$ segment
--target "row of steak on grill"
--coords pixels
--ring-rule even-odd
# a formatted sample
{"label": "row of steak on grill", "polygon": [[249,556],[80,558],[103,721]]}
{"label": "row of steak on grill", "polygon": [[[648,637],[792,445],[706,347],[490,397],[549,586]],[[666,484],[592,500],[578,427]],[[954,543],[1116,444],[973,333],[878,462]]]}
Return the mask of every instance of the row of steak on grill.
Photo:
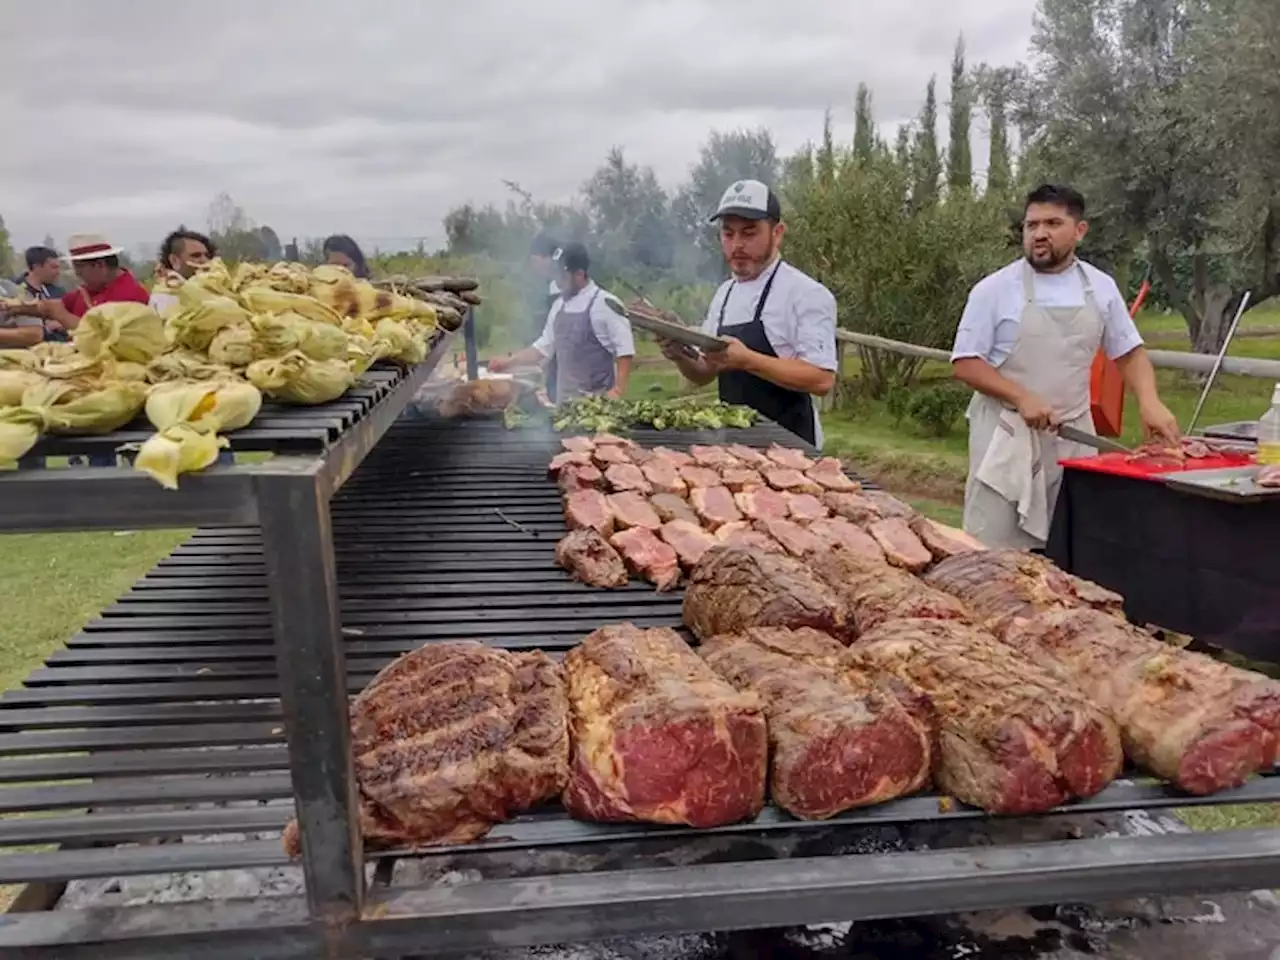
{"label": "row of steak on grill", "polygon": [[[363,829],[371,845],[419,845],[476,840],[496,824],[558,795],[572,816],[599,821],[643,821],[704,827],[752,818],[768,796],[794,816],[817,819],[909,794],[927,784],[991,813],[1032,814],[1099,791],[1119,773],[1125,754],[1148,771],[1198,795],[1225,789],[1274,764],[1280,727],[1280,683],[1163,643],[1122,620],[1115,595],[1065,574],[1043,559],[1011,551],[970,552],[939,562],[922,578],[840,548],[801,560],[746,547],[718,546],[694,566],[684,603],[684,621],[701,642],[696,652],[672,630],[619,625],[598,629],[557,663],[541,652],[512,653],[469,643],[430,644],[386,668],[352,704],[352,725]],[[297,850],[297,831],[291,827],[285,846]]]}

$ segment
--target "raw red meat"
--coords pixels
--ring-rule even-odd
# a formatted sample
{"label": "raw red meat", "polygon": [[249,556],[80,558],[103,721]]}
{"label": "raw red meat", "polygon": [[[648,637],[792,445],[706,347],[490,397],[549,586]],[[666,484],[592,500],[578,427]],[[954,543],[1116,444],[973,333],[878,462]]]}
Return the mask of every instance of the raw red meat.
{"label": "raw red meat", "polygon": [[749,489],[735,495],[735,502],[744,516],[750,519],[764,519],[769,518],[786,519],[790,514],[789,502],[786,495],[764,486]]}
{"label": "raw red meat", "polygon": [[1280,724],[1280,683],[1259,674],[1160,642],[1143,631],[1095,609],[1054,609],[1014,623],[1004,636],[1007,643],[1035,661],[1047,664],[1081,689],[1119,722],[1126,753],[1137,763],[1191,793],[1203,795],[1243,784],[1252,773],[1270,770],[1275,761]]}
{"label": "raw red meat", "polygon": [[823,820],[845,810],[886,801],[918,790],[929,777],[931,732],[921,727],[898,702],[867,675],[848,665],[841,669],[842,645],[819,631],[757,628],[740,634],[717,636],[702,644],[698,652],[717,673],[739,690],[756,692],[763,702],[771,744],[770,789],[775,803],[796,817]]}
{"label": "raw red meat", "polygon": [[874,561],[884,562],[884,552],[874,538],[857,526],[842,518],[816,519],[807,525],[808,531],[820,539],[828,546],[840,548]]}
{"label": "raw red meat", "polygon": [[741,632],[752,627],[780,626],[792,628],[813,627],[843,640],[852,639],[852,628],[845,605],[835,591],[821,581],[799,560],[751,549],[725,546],[707,553],[691,574],[684,598],[683,622],[702,640],[721,634]]}
{"label": "raw red meat", "polygon": [[773,462],[762,452],[742,444],[731,444],[726,447],[727,452],[733,456],[744,465],[755,468],[763,468],[771,466]]}
{"label": "raw red meat", "polygon": [[801,523],[806,523],[829,517],[829,512],[821,501],[810,493],[788,493],[784,495],[788,504],[789,518]]}
{"label": "raw red meat", "polygon": [[681,477],[677,466],[672,462],[660,457],[652,457],[640,469],[655,493],[664,493],[682,495],[687,491],[687,485]]}
{"label": "raw red meat", "polygon": [[827,490],[842,492],[856,491],[861,489],[861,485],[847,476],[844,472],[841,462],[835,458],[822,458],[813,467],[806,472],[806,476]]}
{"label": "raw red meat", "polygon": [[783,546],[767,534],[754,528],[751,523],[743,521],[723,525],[715,533],[717,540],[726,546],[745,548],[784,556],[787,552]]}
{"label": "raw red meat", "polygon": [[717,676],[671,629],[640,629],[628,623],[598,630],[565,655],[572,745],[568,784],[561,799],[574,817],[607,822],[642,821],[704,828],[750,819],[763,807],[768,755],[766,724],[757,695],[738,691]]}
{"label": "raw red meat", "polygon": [[654,492],[653,487],[643,472],[642,468],[630,463],[615,463],[608,467],[604,473],[605,480],[608,486],[613,492],[634,491],[646,496]]}
{"label": "raw red meat", "polygon": [[626,448],[614,445],[602,445],[595,448],[591,455],[596,466],[606,471],[612,466],[619,465],[634,465],[631,455]]}
{"label": "raw red meat", "polygon": [[726,451],[723,447],[699,445],[690,445],[689,454],[697,465],[717,469],[732,467],[737,467],[741,465],[738,460]]}
{"label": "raw red meat", "polygon": [[862,635],[846,656],[865,671],[896,678],[915,694],[928,698],[940,726],[934,778],[940,789],[964,802],[993,813],[1024,814],[1046,811],[1072,798],[1094,796],[1119,774],[1123,760],[1119,731],[1114,721],[1069,683],[981,631],[958,621],[894,620]]}
{"label": "raw red meat", "polygon": [[825,549],[826,545],[824,541],[810,532],[804,527],[790,520],[773,518],[756,521],[757,526],[778,542],[793,556],[802,557],[813,551]]}
{"label": "raw red meat", "polygon": [[626,491],[607,495],[609,506],[613,514],[616,527],[620,529],[639,527],[654,531],[660,528],[661,522],[656,512],[646,498],[633,491]]}
{"label": "raw red meat", "polygon": [[721,478],[718,471],[710,468],[695,465],[691,466],[682,466],[679,472],[690,488],[708,487],[721,485]]}
{"label": "raw red meat", "polygon": [[652,530],[642,527],[635,527],[615,533],[608,541],[621,555],[628,570],[652,582],[660,593],[674,588],[679,581],[680,569],[677,556],[673,548],[656,536]]}
{"label": "raw red meat", "polygon": [[775,489],[786,492],[795,493],[818,494],[822,492],[822,488],[799,471],[788,468],[776,467],[764,471],[764,476],[768,484]]}
{"label": "raw red meat", "polygon": [[570,494],[564,500],[564,511],[566,524],[570,530],[583,529],[593,529],[606,539],[614,532],[615,524],[614,516],[607,497],[600,490],[590,489],[583,489]]}
{"label": "raw red meat", "polygon": [[555,555],[557,564],[571,573],[574,578],[594,587],[605,588],[616,588],[626,586],[628,582],[627,571],[621,557],[608,541],[593,529],[584,528],[570,532],[557,544]]}
{"label": "raw red meat", "polygon": [[677,467],[680,467],[694,464],[693,458],[689,454],[662,446],[652,448],[650,452],[653,457],[659,457],[669,461]]}
{"label": "raw red meat", "polygon": [[561,443],[563,450],[571,452],[581,452],[590,453],[594,450],[595,442],[587,437],[575,436],[562,438]]}
{"label": "raw red meat", "polygon": [[703,525],[713,531],[724,524],[741,520],[742,516],[735,503],[733,495],[728,489],[722,486],[714,486],[693,489],[690,494],[690,503]]}
{"label": "raw red meat", "polygon": [[859,634],[886,622],[901,619],[942,619],[967,621],[970,615],[964,604],[948,594],[929,586],[903,570],[889,566],[883,560],[841,549],[809,555],[807,559],[810,571],[834,590],[847,610]]}
{"label": "raw red meat", "polygon": [[591,454],[586,452],[565,451],[552,457],[547,468],[548,476],[555,479],[565,467],[571,465],[582,465],[589,466],[593,463]]}
{"label": "raw red meat", "polygon": [[802,472],[809,470],[814,466],[814,461],[804,455],[801,451],[772,444],[765,452],[768,459],[783,467]]}
{"label": "raw red meat", "polygon": [[684,520],[673,520],[663,524],[660,533],[661,538],[675,550],[682,567],[689,569],[698,563],[707,551],[719,545],[719,541],[711,534],[695,523]]}
{"label": "raw red meat", "polygon": [[908,525],[907,521],[899,517],[891,517],[874,521],[867,526],[867,530],[882,548],[889,563],[912,572],[919,572],[928,567],[933,560],[933,556]]}
{"label": "raw red meat", "polygon": [[764,486],[764,478],[755,470],[743,467],[725,468],[721,473],[722,484],[733,492],[737,493],[749,488]]}
{"label": "raw red meat", "polygon": [[658,493],[649,498],[649,502],[663,523],[669,522],[673,520],[684,520],[696,525],[700,525],[700,520],[684,498],[671,494]]}
{"label": "raw red meat", "polygon": [[604,482],[603,474],[595,466],[578,464],[570,464],[561,469],[557,481],[557,485],[561,492],[567,494],[577,490],[602,487]]}
{"label": "raw red meat", "polygon": [[909,522],[910,529],[914,532],[936,560],[943,560],[953,556],[985,549],[983,544],[961,531],[943,527],[922,514]]}

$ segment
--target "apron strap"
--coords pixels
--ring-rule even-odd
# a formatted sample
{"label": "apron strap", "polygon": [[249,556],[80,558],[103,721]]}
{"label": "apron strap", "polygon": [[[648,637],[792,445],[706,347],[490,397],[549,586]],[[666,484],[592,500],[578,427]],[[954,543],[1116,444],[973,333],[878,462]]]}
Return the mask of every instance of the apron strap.
{"label": "apron strap", "polygon": [[[780,257],[768,279],[756,307],[752,322],[760,322],[764,306],[770,293],[773,282],[782,263]],[[730,295],[738,283],[734,279],[727,290],[719,311],[717,323],[717,330],[723,326],[725,316]]]}
{"label": "apron strap", "polygon": [[1022,280],[1022,284],[1024,296],[1024,304],[1031,305],[1035,303],[1034,271],[1030,264],[1024,259],[1023,261]]}

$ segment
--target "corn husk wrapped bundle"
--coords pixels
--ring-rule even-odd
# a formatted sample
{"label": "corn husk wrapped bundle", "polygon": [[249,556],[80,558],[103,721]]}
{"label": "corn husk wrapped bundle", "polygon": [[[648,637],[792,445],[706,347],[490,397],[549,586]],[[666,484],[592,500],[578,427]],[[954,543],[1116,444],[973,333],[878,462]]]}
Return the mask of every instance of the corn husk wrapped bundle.
{"label": "corn husk wrapped bundle", "polygon": [[145,383],[134,381],[103,382],[90,378],[78,380],[47,380],[26,390],[19,405],[0,408],[0,465],[12,464],[30,451],[42,433],[73,435],[100,435],[119,429],[134,419],[143,407],[149,388]]}
{"label": "corn husk wrapped bundle", "polygon": [[8,368],[0,367],[0,408],[20,405],[26,391],[45,382],[46,378],[41,374],[30,369]]}
{"label": "corn husk wrapped bundle", "polygon": [[321,361],[311,359],[300,351],[293,351],[282,357],[256,361],[248,367],[245,377],[269,399],[282,403],[312,405],[329,402],[343,395],[353,384],[357,376],[347,361],[339,359]]}
{"label": "corn husk wrapped bundle", "polygon": [[177,489],[179,475],[200,470],[212,464],[228,442],[221,434],[247,426],[257,414],[262,404],[262,393],[251,384],[237,378],[229,378],[202,382],[175,381],[154,386],[148,395],[145,406],[146,415],[159,432],[144,442],[135,460],[134,467],[148,474],[168,489]]}
{"label": "corn husk wrapped bundle", "polygon": [[35,348],[30,349],[0,349],[0,371],[7,370],[37,370],[42,362],[42,358],[35,353]]}
{"label": "corn husk wrapped bundle", "polygon": [[315,360],[325,360],[345,358],[347,354],[349,335],[340,327],[314,321],[293,312],[263,314],[253,317],[251,321],[261,358],[282,356],[296,350]]}
{"label": "corn husk wrapped bundle", "polygon": [[122,361],[145,364],[164,351],[168,347],[163,319],[147,305],[135,303],[109,303],[94,307],[87,311],[71,335],[76,352],[89,361],[97,361],[109,356]]}
{"label": "corn husk wrapped bundle", "polygon": [[235,376],[234,372],[227,367],[212,363],[207,354],[181,349],[175,349],[156,358],[146,368],[147,379],[154,384],[183,380],[203,381]]}

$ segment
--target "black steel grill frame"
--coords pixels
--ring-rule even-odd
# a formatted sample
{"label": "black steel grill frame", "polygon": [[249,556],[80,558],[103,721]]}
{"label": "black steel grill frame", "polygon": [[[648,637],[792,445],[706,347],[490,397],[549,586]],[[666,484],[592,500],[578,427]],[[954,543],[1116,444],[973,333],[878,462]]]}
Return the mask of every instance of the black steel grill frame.
{"label": "black steel grill frame", "polygon": [[[389,955],[639,934],[882,917],[1119,896],[1280,886],[1280,832],[1267,831],[803,859],[494,881],[452,890],[364,887],[364,853],[354,829],[344,691],[355,693],[392,658],[432,639],[472,638],[512,647],[538,646],[558,654],[603,622],[678,626],[681,598],[635,583],[621,591],[598,591],[573,583],[551,561],[563,525],[558,493],[542,472],[556,439],[485,422],[400,421],[331,503],[316,482],[278,484],[260,525],[201,530],[0,702],[0,812],[42,815],[0,820],[0,848],[61,843],[61,850],[0,856],[0,880],[56,884],[74,878],[283,864],[285,857],[276,840],[194,845],[157,842],[194,835],[275,830],[293,814],[292,796],[304,814],[308,898],[11,915],[0,918],[0,947],[17,956],[336,956]],[[686,829],[582,824],[548,808],[495,829],[474,855],[688,836]],[[768,808],[758,821],[713,831],[748,835],[984,817],[925,794],[811,825]],[[1189,798],[1146,780],[1125,780],[1059,814],[1280,800],[1280,775],[1213,798]],[[777,427],[721,434],[639,433],[640,442],[683,446],[693,442],[797,443]],[[456,852],[379,852],[369,860]]]}

